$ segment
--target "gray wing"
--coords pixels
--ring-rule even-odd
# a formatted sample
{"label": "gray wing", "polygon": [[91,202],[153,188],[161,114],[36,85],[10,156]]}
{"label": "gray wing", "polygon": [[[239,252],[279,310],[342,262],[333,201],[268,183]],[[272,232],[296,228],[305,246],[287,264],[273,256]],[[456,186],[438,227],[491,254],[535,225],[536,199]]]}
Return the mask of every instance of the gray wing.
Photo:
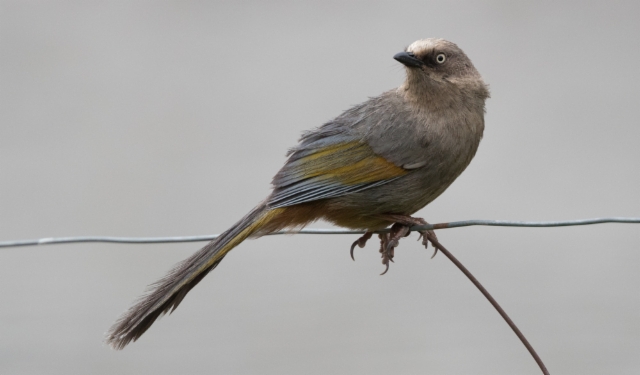
{"label": "gray wing", "polygon": [[[283,168],[277,173],[272,182],[274,190],[268,201],[269,207],[281,207],[349,194],[391,182],[424,165],[423,161],[409,156],[416,147],[421,148],[411,140],[417,140],[416,136],[394,140],[393,133],[394,128],[406,128],[406,123],[399,127],[398,122],[410,120],[402,111],[392,110],[388,99],[383,96],[372,99],[347,111],[333,121],[303,135],[298,146],[290,150],[288,154],[289,158]],[[390,144],[377,138],[384,137],[385,132],[389,132],[392,136]]]}

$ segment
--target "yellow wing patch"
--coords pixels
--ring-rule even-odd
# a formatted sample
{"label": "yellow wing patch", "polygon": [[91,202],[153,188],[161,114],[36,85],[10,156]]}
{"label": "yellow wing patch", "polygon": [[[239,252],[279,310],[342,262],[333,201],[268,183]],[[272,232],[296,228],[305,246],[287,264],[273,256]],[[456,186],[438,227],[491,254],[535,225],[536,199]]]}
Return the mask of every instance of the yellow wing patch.
{"label": "yellow wing patch", "polygon": [[367,144],[356,141],[351,141],[298,151],[301,155],[294,153],[274,179],[274,191],[271,196],[268,203],[272,208],[291,206],[296,204],[329,198],[357,192],[366,189],[384,184],[411,172],[396,165],[375,153]]}
{"label": "yellow wing patch", "polygon": [[347,185],[351,185],[374,182],[398,177],[409,173],[404,169],[399,167],[374,153],[368,145],[358,142],[349,142],[328,146],[320,149],[316,152],[301,159],[299,167],[303,178],[319,177],[324,180],[332,180]]}

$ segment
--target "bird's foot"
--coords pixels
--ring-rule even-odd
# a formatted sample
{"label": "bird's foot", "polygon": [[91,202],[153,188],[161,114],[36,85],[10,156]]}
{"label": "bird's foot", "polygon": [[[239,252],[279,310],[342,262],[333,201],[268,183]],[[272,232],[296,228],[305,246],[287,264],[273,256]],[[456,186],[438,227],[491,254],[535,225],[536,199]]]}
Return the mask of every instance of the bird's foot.
{"label": "bird's foot", "polygon": [[382,275],[386,274],[389,269],[390,262],[393,262],[394,252],[395,247],[399,246],[399,240],[403,237],[407,236],[410,232],[410,225],[399,223],[395,223],[391,228],[390,233],[383,233],[379,234],[379,236],[381,243],[380,251],[382,259],[382,264],[386,266],[385,270],[380,274]]}
{"label": "bird's foot", "polygon": [[[413,226],[417,226],[428,225],[428,222],[421,218],[415,218],[410,216],[400,215],[387,215],[391,218],[398,223],[402,223],[406,225]],[[422,239],[422,243],[425,248],[428,249],[429,242],[431,238],[437,241],[437,236],[433,230],[423,230],[417,232],[421,234],[419,235],[418,240]],[[434,246],[434,252],[431,258],[435,257],[438,250]]]}
{"label": "bird's foot", "polygon": [[[423,219],[418,217],[414,217],[402,215],[385,215],[390,219],[398,223],[404,224],[410,226],[425,225],[429,224]],[[433,230],[428,229],[418,231],[419,235],[418,240],[419,242],[422,238],[422,244],[426,250],[429,248],[429,238],[434,238],[432,239],[438,240],[438,238]],[[438,249],[435,249],[431,258],[433,258],[438,253]]]}
{"label": "bird's foot", "polygon": [[[377,236],[380,238],[380,250],[382,262],[386,267],[384,271],[381,275],[384,275],[389,269],[390,263],[393,262],[394,254],[394,250],[398,245],[401,238],[410,235],[410,227],[428,224],[424,219],[410,217],[412,216],[389,214],[391,215],[384,215],[385,219],[395,222],[391,228],[389,233],[381,233]],[[373,232],[367,232],[353,243],[350,250],[351,258],[354,259],[354,250],[356,246],[363,248],[368,240],[372,237]],[[430,238],[438,240],[433,230],[424,230],[419,232],[420,236],[418,240],[422,239],[422,243],[427,249]],[[438,253],[436,248],[432,258]]]}

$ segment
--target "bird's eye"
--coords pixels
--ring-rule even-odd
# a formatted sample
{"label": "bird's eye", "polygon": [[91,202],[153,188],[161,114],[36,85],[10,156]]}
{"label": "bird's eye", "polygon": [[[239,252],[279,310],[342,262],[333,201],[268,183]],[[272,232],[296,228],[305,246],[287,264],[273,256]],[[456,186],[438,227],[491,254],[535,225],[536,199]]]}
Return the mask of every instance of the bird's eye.
{"label": "bird's eye", "polygon": [[446,57],[444,53],[441,53],[436,56],[436,61],[440,64],[444,63],[446,59]]}

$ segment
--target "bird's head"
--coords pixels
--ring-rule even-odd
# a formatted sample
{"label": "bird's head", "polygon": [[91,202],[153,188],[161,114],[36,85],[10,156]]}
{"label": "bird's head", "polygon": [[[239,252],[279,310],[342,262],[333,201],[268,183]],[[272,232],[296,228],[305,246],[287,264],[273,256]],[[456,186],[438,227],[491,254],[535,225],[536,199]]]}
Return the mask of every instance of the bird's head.
{"label": "bird's head", "polygon": [[466,54],[455,44],[443,39],[430,38],[416,41],[409,46],[402,52],[395,55],[394,59],[403,64],[407,71],[407,80],[404,87],[415,92],[420,92],[454,86],[460,89],[475,91],[478,96],[488,97],[488,90],[480,75]]}

